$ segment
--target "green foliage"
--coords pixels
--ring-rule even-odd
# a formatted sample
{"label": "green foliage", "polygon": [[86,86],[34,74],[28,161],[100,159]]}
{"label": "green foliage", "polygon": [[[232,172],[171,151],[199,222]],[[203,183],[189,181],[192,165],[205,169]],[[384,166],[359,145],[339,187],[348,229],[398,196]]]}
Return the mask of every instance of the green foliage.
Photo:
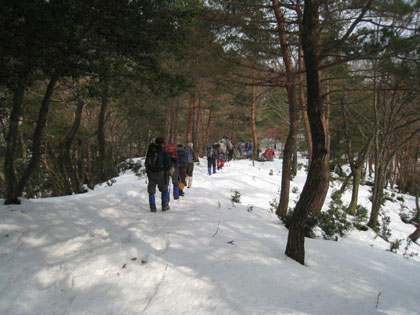
{"label": "green foliage", "polygon": [[239,191],[237,190],[233,190],[232,192],[234,193],[231,195],[231,199],[232,203],[238,203],[242,202],[240,200],[241,195]]}
{"label": "green foliage", "polygon": [[415,251],[415,252],[410,251],[410,247],[412,243],[412,240],[409,238],[407,238],[407,242],[405,247],[404,248],[403,256],[407,258],[411,258],[415,256],[418,256],[418,252]]}
{"label": "green foliage", "polygon": [[357,229],[363,231],[367,231],[368,229],[368,227],[366,225],[366,223],[368,219],[368,215],[369,211],[364,207],[360,205],[357,205],[356,210],[356,214],[353,221],[353,226]]}
{"label": "green foliage", "polygon": [[342,207],[338,206],[334,204],[330,204],[330,208],[327,211],[318,213],[316,216],[318,221],[318,226],[322,229],[324,239],[333,240],[338,240],[338,236],[342,237],[350,230],[352,225],[347,219],[347,214]]}
{"label": "green foliage", "polygon": [[387,241],[389,241],[389,239],[392,235],[392,233],[389,227],[391,220],[391,218],[383,213],[381,213],[381,217],[382,221],[380,228],[380,231],[378,235],[382,238]]}
{"label": "green foliage", "polygon": [[395,241],[391,242],[390,241],[390,246],[389,251],[395,253],[396,253],[400,246],[403,240],[404,239],[396,239]]}

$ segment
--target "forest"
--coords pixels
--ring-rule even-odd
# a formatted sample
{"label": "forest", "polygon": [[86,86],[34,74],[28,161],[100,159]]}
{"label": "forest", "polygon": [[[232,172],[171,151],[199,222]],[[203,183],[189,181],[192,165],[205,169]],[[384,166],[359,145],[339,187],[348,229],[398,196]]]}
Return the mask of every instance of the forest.
{"label": "forest", "polygon": [[[285,254],[301,264],[305,263],[304,237],[308,218],[321,211],[331,182],[338,176],[342,181],[342,190],[350,189],[353,195],[346,211],[350,216],[357,213],[359,187],[371,176],[372,195],[367,228],[380,232],[380,211],[386,197],[384,189],[390,188],[416,197],[417,213],[409,220],[418,227],[409,237],[415,242],[420,236],[420,211],[418,199],[420,183],[420,1],[398,0],[269,0],[166,0],[0,1],[0,197],[6,205],[20,204],[22,198],[41,198],[80,194],[117,176],[128,158],[145,156],[149,143],[161,135],[169,143],[193,143],[197,160],[206,155],[206,147],[226,135],[233,143],[252,142],[252,159],[259,163],[258,148],[269,142],[282,144],[281,188],[275,212],[279,218],[286,220],[289,230]],[[309,159],[306,181],[295,208],[290,202],[291,182],[298,169],[298,155]],[[351,168],[348,174],[343,171],[344,166]]]}

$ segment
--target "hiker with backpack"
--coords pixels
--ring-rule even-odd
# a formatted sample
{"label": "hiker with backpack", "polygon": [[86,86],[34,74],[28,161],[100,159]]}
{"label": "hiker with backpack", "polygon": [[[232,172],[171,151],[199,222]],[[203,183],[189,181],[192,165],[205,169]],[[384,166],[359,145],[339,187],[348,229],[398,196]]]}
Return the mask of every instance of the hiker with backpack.
{"label": "hiker with backpack", "polygon": [[169,193],[168,189],[169,179],[169,173],[171,166],[170,155],[163,149],[164,139],[161,137],[157,137],[154,143],[149,144],[148,151],[147,150],[145,165],[148,178],[148,185],[147,189],[149,196],[149,204],[151,212],[156,212],[156,202],[155,198],[156,190],[156,184],[161,193],[162,205],[162,211],[166,211],[170,209],[169,204]]}
{"label": "hiker with backpack", "polygon": [[179,170],[177,164],[177,148],[175,144],[171,143],[172,144],[168,144],[164,147],[166,151],[167,151],[171,158],[171,164],[172,162],[171,170],[170,175],[171,173],[171,177],[173,188],[173,196],[174,200],[178,200],[179,199],[180,191],[179,187],[180,179],[180,175]]}
{"label": "hiker with backpack", "polygon": [[228,162],[232,160],[233,160],[234,149],[234,145],[232,143],[230,139],[227,139],[227,145],[228,155],[228,159],[227,157]]}
{"label": "hiker with backpack", "polygon": [[210,175],[216,173],[216,156],[214,155],[214,151],[212,145],[208,145],[207,148],[207,153],[208,171],[208,175]]}
{"label": "hiker with backpack", "polygon": [[187,154],[187,168],[186,172],[187,178],[186,176],[187,184],[187,188],[191,188],[193,177],[194,162],[194,158],[193,143],[188,143],[188,145],[185,149],[185,150]]}
{"label": "hiker with backpack", "polygon": [[177,167],[179,172],[180,177],[179,188],[179,194],[180,196],[184,196],[184,194],[183,190],[186,185],[187,167],[188,166],[187,153],[182,144],[178,144],[176,152],[177,163]]}

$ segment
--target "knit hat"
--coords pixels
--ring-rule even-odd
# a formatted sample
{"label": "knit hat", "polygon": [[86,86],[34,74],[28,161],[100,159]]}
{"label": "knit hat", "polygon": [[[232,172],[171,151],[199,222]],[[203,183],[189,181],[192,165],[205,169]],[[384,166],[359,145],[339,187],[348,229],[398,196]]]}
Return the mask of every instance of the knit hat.
{"label": "knit hat", "polygon": [[155,143],[158,144],[164,144],[165,142],[163,137],[158,137],[155,139]]}

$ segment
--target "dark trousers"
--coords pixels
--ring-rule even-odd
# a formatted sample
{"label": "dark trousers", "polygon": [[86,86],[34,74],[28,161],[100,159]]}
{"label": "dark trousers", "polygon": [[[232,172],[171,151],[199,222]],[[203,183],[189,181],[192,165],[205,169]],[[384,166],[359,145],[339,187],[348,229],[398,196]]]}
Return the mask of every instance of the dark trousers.
{"label": "dark trousers", "polygon": [[164,192],[165,191],[168,184],[168,179],[166,175],[165,177],[165,172],[161,171],[162,172],[150,173],[148,175],[148,185],[147,190],[149,194],[155,194],[156,192],[156,185],[157,185],[160,192]]}
{"label": "dark trousers", "polygon": [[187,176],[192,177],[193,175],[194,163],[188,163],[187,170],[186,169]]}
{"label": "dark trousers", "polygon": [[187,172],[187,168],[185,167],[178,167],[180,177],[180,181],[186,186],[186,180]]}

